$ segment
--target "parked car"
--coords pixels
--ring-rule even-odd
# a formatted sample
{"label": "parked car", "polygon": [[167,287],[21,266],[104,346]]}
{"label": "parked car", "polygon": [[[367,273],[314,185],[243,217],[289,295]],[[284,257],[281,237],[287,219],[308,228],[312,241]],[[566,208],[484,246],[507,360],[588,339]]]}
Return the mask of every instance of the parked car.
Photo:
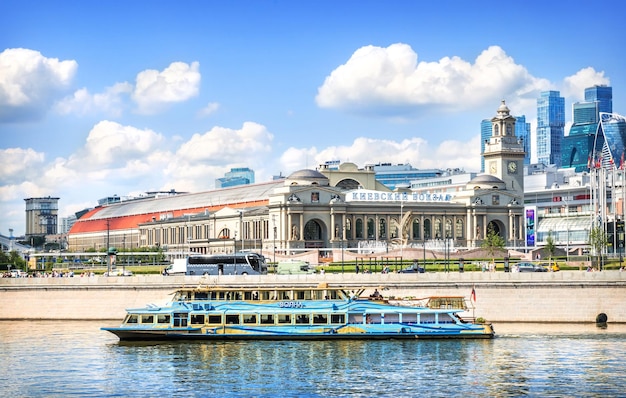
{"label": "parked car", "polygon": [[425,273],[425,269],[422,267],[418,265],[418,266],[413,265],[413,266],[398,271],[398,273]]}
{"label": "parked car", "polygon": [[128,270],[113,270],[109,273],[110,272],[106,272],[102,275],[105,276],[131,276],[133,275],[132,271]]}
{"label": "parked car", "polygon": [[518,269],[519,272],[547,272],[547,268],[546,268],[539,264],[536,264],[528,262],[521,262],[516,265]]}
{"label": "parked car", "polygon": [[545,267],[548,271],[557,272],[555,271],[560,271],[560,268],[556,262],[554,262],[550,265],[549,263],[541,263],[538,265]]}

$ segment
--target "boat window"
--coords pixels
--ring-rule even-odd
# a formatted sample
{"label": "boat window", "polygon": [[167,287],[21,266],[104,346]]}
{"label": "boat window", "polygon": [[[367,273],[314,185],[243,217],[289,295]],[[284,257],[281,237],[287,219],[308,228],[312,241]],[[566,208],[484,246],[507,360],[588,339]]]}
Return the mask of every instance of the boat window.
{"label": "boat window", "polygon": [[215,300],[217,297],[217,292],[211,292],[210,295],[210,299]]}
{"label": "boat window", "polygon": [[196,324],[196,325],[205,323],[205,315],[203,314],[192,314],[191,317],[191,324]]}
{"label": "boat window", "polygon": [[326,296],[330,298],[328,299],[335,300],[339,298],[337,290],[328,290]]}
{"label": "boat window", "polygon": [[306,291],[301,290],[293,292],[295,293],[295,299],[300,300],[311,300],[311,291],[309,290],[304,290]]}
{"label": "boat window", "polygon": [[291,316],[288,314],[281,314],[279,315],[278,316],[278,323],[281,324],[291,323]]}
{"label": "boat window", "polygon": [[433,314],[422,314],[420,317],[420,323],[426,324],[430,324],[435,323],[435,315]]}
{"label": "boat window", "polygon": [[151,313],[150,315],[142,315],[141,318],[141,323],[144,324],[149,324],[154,323],[154,317]]}
{"label": "boat window", "polygon": [[297,324],[308,324],[310,321],[309,315],[307,314],[302,314],[297,316],[296,321]]}
{"label": "boat window", "polygon": [[211,324],[220,324],[222,323],[222,319],[221,315],[217,314],[209,314],[208,317],[208,323]]}
{"label": "boat window", "polygon": [[399,323],[400,321],[400,319],[399,314],[395,313],[390,313],[392,314],[385,314],[383,315],[384,323]]}
{"label": "boat window", "polygon": [[275,292],[271,291],[261,291],[261,300],[270,300],[270,296],[275,297]]}
{"label": "boat window", "polygon": [[263,324],[274,324],[274,318],[272,314],[261,314],[260,317],[260,323]]}
{"label": "boat window", "polygon": [[226,298],[226,293],[222,291],[221,291],[219,292],[218,293],[218,300],[225,300]]}
{"label": "boat window", "polygon": [[226,315],[226,324],[239,324],[239,315]]}
{"label": "boat window", "polygon": [[316,324],[326,324],[328,321],[328,315],[326,314],[314,314],[313,317],[313,323]]}
{"label": "boat window", "polygon": [[157,323],[162,324],[169,324],[170,322],[170,315],[168,314],[161,314],[157,315]]}
{"label": "boat window", "polygon": [[138,315],[134,314],[129,314],[127,317],[126,322],[124,323],[134,324],[138,323]]}
{"label": "boat window", "polygon": [[345,323],[345,314],[332,314],[331,317],[331,323],[337,323],[341,324]]}
{"label": "boat window", "polygon": [[418,323],[417,318],[417,314],[411,313],[403,313],[402,316],[402,322],[405,323]]}
{"label": "boat window", "polygon": [[450,314],[439,314],[439,320],[438,318],[439,323],[444,323],[448,324],[452,323],[456,323],[454,319],[455,318],[452,318]]}
{"label": "boat window", "polygon": [[314,290],[316,291],[312,291],[312,299],[317,300],[322,300],[324,296],[323,295],[323,291],[319,290]]}
{"label": "boat window", "polygon": [[188,320],[187,319],[188,313],[174,313],[173,316],[174,320],[173,325],[175,327],[186,327],[187,325]]}
{"label": "boat window", "polygon": [[242,314],[243,322],[243,323],[248,324],[252,324],[256,323],[256,315],[254,314],[244,314],[243,316]]}
{"label": "boat window", "polygon": [[198,300],[207,300],[208,298],[208,293],[206,292],[196,292],[195,295],[195,299]]}
{"label": "boat window", "polygon": [[280,292],[281,295],[283,300],[289,300],[290,298],[290,291],[284,291]]}
{"label": "boat window", "polygon": [[349,314],[348,318],[348,322],[351,323],[363,323],[363,315],[361,314]]}

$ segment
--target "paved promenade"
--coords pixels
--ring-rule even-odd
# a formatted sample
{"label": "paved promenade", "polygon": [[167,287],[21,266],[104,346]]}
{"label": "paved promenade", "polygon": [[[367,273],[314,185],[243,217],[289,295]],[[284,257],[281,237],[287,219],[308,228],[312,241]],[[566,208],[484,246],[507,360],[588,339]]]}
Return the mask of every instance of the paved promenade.
{"label": "paved promenade", "polygon": [[226,286],[276,286],[291,285],[314,286],[321,282],[339,286],[367,288],[366,296],[377,287],[385,297],[406,298],[426,298],[432,296],[464,296],[469,298],[473,287],[476,292],[475,310],[472,315],[494,322],[594,322],[599,313],[607,314],[609,322],[626,323],[626,272],[614,271],[594,272],[562,271],[553,273],[524,273],[484,272],[407,274],[340,274],[237,276],[204,277],[151,275],[127,277],[20,278],[0,278],[0,320],[13,319],[81,319],[122,321],[126,308],[141,307],[149,303],[160,305],[168,301],[172,292],[180,286],[196,286],[202,284],[216,284]]}

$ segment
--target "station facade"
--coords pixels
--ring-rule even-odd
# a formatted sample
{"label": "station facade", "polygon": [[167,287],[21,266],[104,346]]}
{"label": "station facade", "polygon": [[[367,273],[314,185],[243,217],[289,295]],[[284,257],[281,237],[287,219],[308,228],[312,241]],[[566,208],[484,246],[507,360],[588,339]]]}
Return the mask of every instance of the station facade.
{"label": "station facade", "polygon": [[364,253],[387,251],[402,247],[437,248],[478,248],[490,229],[504,238],[509,246],[523,245],[525,241],[524,212],[524,147],[515,135],[515,119],[503,101],[492,120],[492,133],[482,154],[486,167],[486,174],[479,175],[454,192],[438,193],[414,192],[407,188],[391,190],[376,180],[373,167],[360,168],[352,163],[344,163],[333,169],[322,164],[317,170],[306,169],[297,171],[280,180],[192,194],[124,202],[98,207],[77,220],[67,236],[71,251],[99,250],[111,246],[128,249],[158,247],[169,253],[209,253],[251,250],[262,252],[268,257],[308,250],[344,249]]}

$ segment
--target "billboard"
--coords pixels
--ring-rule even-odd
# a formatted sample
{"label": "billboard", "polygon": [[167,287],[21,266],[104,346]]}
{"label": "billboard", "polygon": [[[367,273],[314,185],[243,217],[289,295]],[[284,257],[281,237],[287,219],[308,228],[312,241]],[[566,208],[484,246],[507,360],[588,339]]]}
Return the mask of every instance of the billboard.
{"label": "billboard", "polygon": [[530,207],[525,207],[525,226],[526,246],[531,247],[535,247],[536,235],[536,218],[537,210],[535,206]]}

